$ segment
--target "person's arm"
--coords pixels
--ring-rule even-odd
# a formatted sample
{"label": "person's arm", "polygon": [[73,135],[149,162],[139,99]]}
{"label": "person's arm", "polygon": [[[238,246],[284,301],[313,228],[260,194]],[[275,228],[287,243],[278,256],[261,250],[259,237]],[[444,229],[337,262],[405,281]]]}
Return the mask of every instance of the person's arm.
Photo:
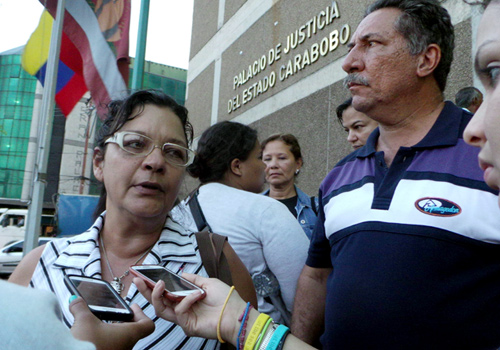
{"label": "person's arm", "polygon": [[104,323],[93,315],[83,299],[79,297],[71,303],[69,308],[75,319],[75,321],[71,329],[71,333],[76,339],[93,343],[98,350],[127,350],[133,348],[137,341],[147,336],[153,332],[155,328],[154,322],[144,314],[140,307],[136,304],[131,305],[134,315],[133,322],[113,323]]}
{"label": "person's arm", "polygon": [[332,269],[330,268],[314,268],[305,265],[299,278],[292,316],[291,330],[294,335],[308,344],[317,344],[324,326],[324,321],[326,294],[326,289],[327,279]]}
{"label": "person's arm", "polygon": [[24,286],[28,286],[45,247],[47,245],[43,245],[36,248],[31,251],[22,259],[9,278],[8,281],[16,284]]}
{"label": "person's arm", "polygon": [[[217,339],[217,326],[224,303],[229,291],[229,286],[216,279],[208,279],[195,275],[184,273],[183,277],[204,289],[206,293],[205,298],[198,292],[191,294],[178,303],[174,303],[164,297],[164,281],[158,282],[153,290],[149,289],[141,278],[134,278],[134,282],[139,290],[154,307],[157,315],[180,326],[188,336],[196,336],[206,338]],[[235,346],[238,339],[238,333],[242,322],[237,320],[246,308],[246,304],[235,290],[229,299],[223,312],[220,329],[222,339]],[[283,350],[308,350],[315,349],[290,334],[286,339]],[[247,336],[260,313],[252,308],[249,316],[246,331]]]}

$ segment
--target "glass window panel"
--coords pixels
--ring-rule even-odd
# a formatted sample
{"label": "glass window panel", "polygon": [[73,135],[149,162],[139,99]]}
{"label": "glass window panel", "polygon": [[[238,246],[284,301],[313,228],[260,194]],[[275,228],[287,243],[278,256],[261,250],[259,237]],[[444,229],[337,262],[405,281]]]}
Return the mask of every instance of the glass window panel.
{"label": "glass window panel", "polygon": [[11,78],[9,82],[9,91],[16,91],[18,86],[18,83],[19,79],[17,78]]}
{"label": "glass window panel", "polygon": [[0,95],[0,108],[7,103],[8,94],[3,92],[1,92]]}
{"label": "glass window panel", "polygon": [[21,66],[19,65],[13,65],[12,67],[11,65],[10,77],[16,78],[20,76],[21,68]]}
{"label": "glass window panel", "polygon": [[12,106],[6,106],[5,109],[5,114],[4,118],[6,119],[10,119],[14,118],[14,107]]}

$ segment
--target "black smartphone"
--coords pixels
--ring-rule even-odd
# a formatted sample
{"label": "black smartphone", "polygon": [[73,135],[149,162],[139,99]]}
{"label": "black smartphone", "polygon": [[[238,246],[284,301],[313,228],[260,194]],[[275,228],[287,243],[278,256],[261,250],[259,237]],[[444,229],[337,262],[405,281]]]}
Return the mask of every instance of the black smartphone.
{"label": "black smartphone", "polygon": [[143,279],[150,288],[154,288],[155,283],[162,279],[165,283],[166,297],[174,301],[177,301],[194,292],[199,291],[204,295],[206,291],[173,272],[161,266],[153,265],[133,265],[130,270],[133,275]]}
{"label": "black smartphone", "polygon": [[134,317],[133,312],[128,305],[123,299],[112,287],[107,281],[84,276],[72,275],[66,275],[64,278],[65,283],[74,295],[80,296],[85,300],[93,314],[97,316],[99,319],[107,321],[131,321]]}

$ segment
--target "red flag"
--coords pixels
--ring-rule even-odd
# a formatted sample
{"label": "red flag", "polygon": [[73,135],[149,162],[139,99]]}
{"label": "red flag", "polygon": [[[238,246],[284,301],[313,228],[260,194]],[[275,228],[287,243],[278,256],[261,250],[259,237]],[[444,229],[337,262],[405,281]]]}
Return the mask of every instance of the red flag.
{"label": "red flag", "polygon": [[[101,0],[71,0],[66,2],[66,10],[64,19],[63,30],[80,53],[83,64],[83,76],[88,89],[97,108],[97,113],[102,119],[105,115],[105,106],[111,99],[120,98],[127,90],[129,56],[128,51],[130,12],[130,0],[105,1]],[[55,16],[58,0],[39,0],[53,16]]]}

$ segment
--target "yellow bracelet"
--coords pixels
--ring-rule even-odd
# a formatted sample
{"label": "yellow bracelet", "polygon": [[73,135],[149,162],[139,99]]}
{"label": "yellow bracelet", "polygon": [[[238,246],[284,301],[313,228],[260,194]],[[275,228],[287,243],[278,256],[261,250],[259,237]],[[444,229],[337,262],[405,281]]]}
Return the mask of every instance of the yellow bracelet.
{"label": "yellow bracelet", "polygon": [[223,314],[224,311],[227,304],[232,293],[235,288],[234,286],[231,286],[230,290],[223,305],[222,310],[221,310],[217,326],[217,338],[220,343],[225,343],[225,342],[222,338],[220,332],[220,327]]}
{"label": "yellow bracelet", "polygon": [[267,322],[270,318],[268,315],[264,314],[260,314],[256,320],[245,342],[244,350],[253,350],[263,329]]}

